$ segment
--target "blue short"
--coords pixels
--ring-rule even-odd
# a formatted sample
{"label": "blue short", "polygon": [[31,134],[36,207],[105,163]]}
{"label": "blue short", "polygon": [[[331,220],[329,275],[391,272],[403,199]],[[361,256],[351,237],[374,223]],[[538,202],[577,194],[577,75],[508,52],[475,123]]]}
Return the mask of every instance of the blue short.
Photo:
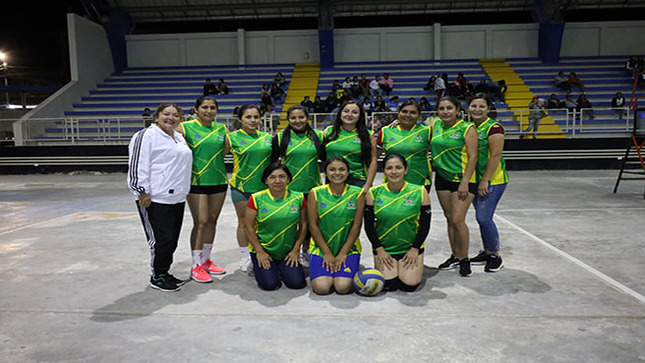
{"label": "blue short", "polygon": [[344,277],[352,279],[356,273],[359,269],[360,258],[360,254],[351,254],[347,256],[345,263],[346,267],[335,273],[332,273],[326,270],[323,266],[323,259],[321,256],[310,254],[309,256],[310,262],[309,271],[310,281],[311,281],[318,277],[323,276],[329,276],[334,278],[339,277]]}

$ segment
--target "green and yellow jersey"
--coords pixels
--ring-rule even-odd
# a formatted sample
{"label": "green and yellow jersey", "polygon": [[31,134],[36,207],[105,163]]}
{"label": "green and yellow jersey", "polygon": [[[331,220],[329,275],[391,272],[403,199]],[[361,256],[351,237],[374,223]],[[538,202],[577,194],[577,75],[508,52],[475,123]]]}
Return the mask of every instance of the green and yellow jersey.
{"label": "green and yellow jersey", "polygon": [[[474,127],[471,123],[460,120],[450,127],[446,127],[441,119],[434,121],[432,132],[431,150],[434,168],[440,177],[448,181],[455,182],[461,182],[468,159],[465,142],[465,135],[469,128]],[[475,182],[475,176],[473,172],[473,176],[470,182]]]}
{"label": "green and yellow jersey", "polygon": [[[288,189],[303,193],[307,193],[315,187],[320,186],[322,182],[318,163],[319,155],[313,142],[309,137],[306,132],[301,133],[297,133],[292,130],[290,136],[289,142],[282,161],[284,165],[288,167],[293,177]],[[313,129],[318,136],[322,145],[323,137],[321,130]],[[282,138],[282,133],[277,133],[277,144],[281,146]]]}
{"label": "green and yellow jersey", "polygon": [[202,186],[222,185],[228,182],[224,159],[223,151],[227,132],[225,125],[219,123],[213,122],[211,126],[202,125],[197,119],[180,123],[187,144],[193,154],[193,159],[191,179],[191,185]]}
{"label": "green and yellow jersey", "polygon": [[429,159],[430,141],[431,137],[430,128],[424,125],[416,125],[410,130],[403,130],[398,126],[394,128],[386,127],[382,128],[377,138],[377,143],[381,145],[386,155],[395,154],[400,155],[406,159],[408,166],[408,172],[405,176],[405,180],[410,183],[420,185],[431,185],[432,170]]}
{"label": "green and yellow jersey", "polygon": [[[476,171],[476,182],[480,182],[485,171],[490,155],[489,135],[492,128],[497,125],[500,129],[501,127],[502,135],[504,131],[502,126],[496,121],[489,118],[476,128],[478,136],[478,157]],[[502,155],[498,165],[491,177],[489,181],[489,185],[496,185],[508,183],[508,174],[506,168],[505,161]]]}
{"label": "green and yellow jersey", "polygon": [[249,134],[240,129],[227,135],[229,142],[230,148],[234,158],[234,166],[232,176],[229,182],[230,186],[246,193],[254,193],[268,188],[261,180],[261,176],[265,169],[270,163],[270,159],[272,147],[272,142],[271,135],[265,132],[259,131],[253,134]]}

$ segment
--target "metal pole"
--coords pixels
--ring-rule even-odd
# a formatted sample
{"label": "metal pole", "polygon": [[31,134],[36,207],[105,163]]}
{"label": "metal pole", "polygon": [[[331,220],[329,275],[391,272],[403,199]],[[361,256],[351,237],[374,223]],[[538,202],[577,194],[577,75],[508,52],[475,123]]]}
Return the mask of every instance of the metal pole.
{"label": "metal pole", "polygon": [[[8,78],[7,74],[8,70],[5,62],[3,65],[3,70],[4,86],[7,87],[8,85]],[[9,108],[10,101],[9,98],[9,91],[7,90],[5,94],[6,96],[6,108]]]}

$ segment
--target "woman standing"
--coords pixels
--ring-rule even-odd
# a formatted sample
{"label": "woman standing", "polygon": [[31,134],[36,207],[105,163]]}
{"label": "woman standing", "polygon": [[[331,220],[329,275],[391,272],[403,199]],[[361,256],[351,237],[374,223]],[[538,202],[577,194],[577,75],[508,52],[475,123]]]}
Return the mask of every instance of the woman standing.
{"label": "woman standing", "polygon": [[254,268],[254,276],[259,287],[263,290],[274,290],[279,288],[283,281],[289,289],[300,289],[306,287],[306,282],[302,266],[299,262],[299,252],[307,231],[306,213],[304,196],[300,193],[289,191],[287,188],[292,176],[288,168],[283,164],[276,162],[270,164],[264,171],[261,179],[269,188],[251,195],[246,205],[246,211],[244,215],[244,225],[247,236],[251,244],[251,258]]}
{"label": "woman standing", "polygon": [[405,176],[405,180],[410,183],[425,186],[429,192],[431,184],[432,171],[428,154],[429,154],[431,134],[429,126],[418,124],[421,114],[420,105],[414,101],[409,100],[402,103],[399,107],[399,109],[396,127],[386,127],[382,128],[376,138],[376,142],[385,152],[386,156],[393,154],[397,154],[403,156],[409,166],[409,171]]}
{"label": "woman standing", "polygon": [[234,169],[229,183],[231,187],[231,196],[237,216],[238,222],[236,234],[241,253],[240,267],[243,272],[247,272],[252,266],[248,248],[248,240],[244,230],[246,204],[252,194],[266,189],[266,185],[262,179],[262,172],[270,163],[272,141],[271,135],[265,132],[258,131],[257,128],[261,121],[259,108],[254,105],[243,105],[238,111],[237,115],[242,127],[238,130],[227,135],[227,140],[234,158]]}
{"label": "woman standing", "polygon": [[310,266],[309,273],[312,286],[314,292],[321,295],[328,294],[334,289],[338,294],[346,294],[351,291],[353,284],[353,276],[359,269],[361,247],[358,237],[360,232],[365,202],[363,190],[359,187],[346,184],[349,173],[349,163],[343,157],[335,157],[326,160],[324,168],[328,184],[314,188],[308,195],[308,216],[309,228],[312,238],[310,244]]}
{"label": "woman standing", "polygon": [[435,182],[435,188],[448,225],[448,234],[452,254],[446,261],[439,265],[439,269],[443,270],[452,269],[459,266],[461,276],[470,276],[472,273],[468,257],[469,239],[469,232],[465,219],[469,207],[477,191],[477,185],[474,178],[474,173],[477,163],[477,134],[473,125],[463,120],[458,116],[460,105],[455,98],[448,96],[440,99],[438,103],[438,111],[439,119],[435,121],[432,127],[431,152],[436,173]]}
{"label": "woman standing", "polygon": [[213,281],[209,274],[219,275],[227,272],[212,262],[211,257],[217,222],[225,199],[228,179],[224,162],[224,155],[228,153],[228,146],[226,142],[227,129],[225,125],[215,122],[218,111],[217,101],[212,96],[201,96],[196,101],[195,108],[197,112],[197,119],[181,123],[177,130],[183,134],[187,144],[193,154],[191,185],[190,193],[187,198],[193,221],[193,227],[191,231],[191,249],[193,261],[191,271],[191,278],[197,282],[206,283]]}
{"label": "woman standing", "polygon": [[492,105],[492,101],[484,94],[475,94],[469,105],[468,110],[472,121],[476,128],[478,136],[478,153],[476,173],[476,180],[478,184],[478,189],[473,201],[484,249],[475,257],[471,259],[471,264],[485,264],[484,271],[489,272],[498,272],[503,266],[503,262],[499,252],[500,247],[498,230],[493,220],[495,210],[508,184],[508,176],[502,154],[504,143],[505,130],[501,124],[487,116]]}
{"label": "woman standing", "polygon": [[324,141],[326,156],[329,158],[339,156],[345,158],[349,162],[350,168],[347,183],[351,185],[355,185],[367,190],[371,187],[374,180],[377,169],[377,156],[375,143],[371,143],[371,134],[366,125],[366,117],[364,111],[357,102],[352,100],[344,103],[337,114],[333,125],[326,128],[324,134]]}
{"label": "woman standing", "polygon": [[153,115],[155,123],[150,126],[135,133],[129,145],[129,166],[127,181],[129,186],[136,198],[137,209],[141,219],[150,249],[151,260],[150,264],[152,272],[150,279],[151,287],[164,291],[177,291],[184,282],[169,273],[182,225],[186,198],[190,188],[190,166],[192,162],[192,155],[183,137],[174,131],[180,121],[182,113],[178,106],[170,104],[161,104]]}
{"label": "woman standing", "polygon": [[404,178],[409,169],[405,158],[397,154],[390,154],[384,158],[384,173],[387,179],[386,183],[371,188],[366,196],[365,221],[365,231],[372,245],[374,256],[374,266],[385,275],[385,289],[390,291],[398,289],[409,292],[416,290],[421,281],[423,269],[423,256],[425,241],[430,228],[431,216],[430,200],[427,190],[422,186],[408,183]]}

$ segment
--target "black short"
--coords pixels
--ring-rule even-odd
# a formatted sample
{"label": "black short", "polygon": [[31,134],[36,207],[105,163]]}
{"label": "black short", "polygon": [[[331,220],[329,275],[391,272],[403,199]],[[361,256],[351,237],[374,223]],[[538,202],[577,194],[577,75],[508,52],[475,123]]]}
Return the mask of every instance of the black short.
{"label": "black short", "polygon": [[217,194],[226,192],[228,188],[228,184],[221,184],[221,185],[199,186],[195,185],[191,185],[190,194]]}
{"label": "black short", "polygon": [[[455,182],[449,181],[444,179],[437,174],[435,176],[435,180],[434,184],[437,191],[442,191],[447,190],[451,192],[457,192],[460,182]],[[468,189],[470,194],[477,195],[477,183],[468,183]]]}
{"label": "black short", "polygon": [[[402,259],[405,255],[407,252],[406,253],[396,254],[390,254],[391,257],[398,261]],[[425,249],[424,248],[420,248],[422,249],[419,249],[419,255],[423,255]],[[373,251],[374,256],[375,255],[377,254],[376,251]]]}

